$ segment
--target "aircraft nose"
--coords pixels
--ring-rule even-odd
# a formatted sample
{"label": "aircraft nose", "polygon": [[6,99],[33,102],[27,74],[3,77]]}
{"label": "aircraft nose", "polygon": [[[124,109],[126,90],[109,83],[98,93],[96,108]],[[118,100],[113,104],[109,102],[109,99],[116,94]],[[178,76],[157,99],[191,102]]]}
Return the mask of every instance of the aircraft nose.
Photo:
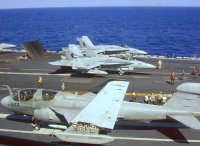
{"label": "aircraft nose", "polygon": [[147,55],[147,52],[141,50],[140,49],[139,54],[143,55]]}
{"label": "aircraft nose", "polygon": [[7,98],[3,98],[1,101],[1,105],[5,107],[8,105],[8,99]]}
{"label": "aircraft nose", "polygon": [[155,68],[157,67],[151,64],[146,65],[149,67],[147,68]]}
{"label": "aircraft nose", "polygon": [[156,66],[153,65],[148,63],[143,63],[144,68],[153,69],[157,68],[156,67]]}

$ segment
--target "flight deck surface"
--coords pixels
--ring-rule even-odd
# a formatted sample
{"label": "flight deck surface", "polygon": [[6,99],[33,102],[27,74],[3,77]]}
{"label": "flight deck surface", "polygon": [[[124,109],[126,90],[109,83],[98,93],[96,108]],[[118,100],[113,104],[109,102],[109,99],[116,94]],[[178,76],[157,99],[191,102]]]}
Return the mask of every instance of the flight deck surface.
{"label": "flight deck surface", "polygon": [[[43,58],[35,60],[19,60],[15,58],[20,56],[20,53],[4,53],[0,55],[0,85],[8,85],[12,88],[33,88],[37,87],[37,79],[40,74],[43,78],[43,88],[57,90],[61,90],[61,84],[65,81],[66,92],[78,90],[83,92],[108,79],[122,79],[130,82],[127,92],[131,94],[132,92],[141,93],[158,93],[160,92],[172,94],[178,85],[185,82],[193,82],[200,83],[200,78],[198,74],[194,76],[190,74],[193,67],[196,67],[198,72],[200,65],[199,66],[200,61],[196,60],[163,59],[163,69],[160,70],[156,69],[135,69],[134,71],[121,76],[116,72],[110,70],[111,74],[101,76],[87,75],[82,74],[63,68],[56,66],[49,65],[48,62],[60,59],[60,54],[49,54]],[[105,145],[119,145],[147,145],[151,146],[156,145],[169,145],[180,146],[187,145],[196,146],[200,144],[200,131],[188,128],[181,124],[173,121],[163,121],[143,122],[137,121],[133,122],[127,121],[120,121],[115,124],[115,129],[107,134],[114,137],[116,140]],[[31,124],[31,117],[24,116],[16,117],[10,116],[11,112],[0,105],[0,145],[16,145],[17,143],[21,145],[63,145],[61,144],[70,145],[74,144],[60,142],[57,138],[49,136],[52,132],[51,129],[42,131],[43,129],[38,132],[33,131]],[[174,86],[169,83],[169,77],[171,72],[175,71],[177,75]],[[8,95],[7,89],[0,87],[0,99]],[[158,59],[149,58],[141,60],[156,65],[158,60]],[[182,80],[178,79],[181,75],[183,69],[187,78],[188,79]],[[143,102],[143,97],[141,96],[136,99],[137,102]],[[131,96],[126,96],[125,100],[130,100]]]}

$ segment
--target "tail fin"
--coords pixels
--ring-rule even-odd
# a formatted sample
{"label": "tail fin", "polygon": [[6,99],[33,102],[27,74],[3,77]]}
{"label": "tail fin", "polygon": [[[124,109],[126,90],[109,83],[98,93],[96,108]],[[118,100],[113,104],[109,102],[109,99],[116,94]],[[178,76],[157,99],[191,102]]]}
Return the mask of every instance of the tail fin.
{"label": "tail fin", "polygon": [[80,49],[81,48],[77,48],[79,47],[73,44],[69,44],[69,47],[68,48],[70,51],[71,52],[75,55],[79,57],[82,57],[83,55]]}
{"label": "tail fin", "polygon": [[81,47],[92,48],[94,48],[94,45],[88,37],[89,36],[82,36],[81,38],[77,38],[77,40],[79,43]]}
{"label": "tail fin", "polygon": [[181,110],[193,112],[200,112],[200,83],[184,83],[180,85],[179,85],[176,89],[177,92],[170,98],[168,102],[163,105],[164,108],[172,109],[176,109]]}
{"label": "tail fin", "polygon": [[85,49],[85,53],[87,57],[93,57],[97,56],[97,50],[93,49]]}
{"label": "tail fin", "polygon": [[74,57],[73,53],[67,48],[64,48],[62,49],[65,55],[65,59],[68,60],[72,60]]}
{"label": "tail fin", "polygon": [[83,41],[81,36],[80,38],[75,39],[79,42],[79,44],[82,48],[86,48],[87,46]]}

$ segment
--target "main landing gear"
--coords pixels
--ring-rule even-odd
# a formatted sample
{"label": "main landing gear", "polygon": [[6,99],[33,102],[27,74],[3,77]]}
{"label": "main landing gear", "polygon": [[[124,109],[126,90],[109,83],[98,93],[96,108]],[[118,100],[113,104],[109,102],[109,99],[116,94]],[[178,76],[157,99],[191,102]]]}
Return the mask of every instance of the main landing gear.
{"label": "main landing gear", "polygon": [[33,117],[32,121],[34,122],[31,124],[34,130],[39,131],[41,127],[40,121],[39,121]]}
{"label": "main landing gear", "polygon": [[119,71],[119,75],[121,76],[126,72],[122,70],[121,69],[121,68],[116,69]]}

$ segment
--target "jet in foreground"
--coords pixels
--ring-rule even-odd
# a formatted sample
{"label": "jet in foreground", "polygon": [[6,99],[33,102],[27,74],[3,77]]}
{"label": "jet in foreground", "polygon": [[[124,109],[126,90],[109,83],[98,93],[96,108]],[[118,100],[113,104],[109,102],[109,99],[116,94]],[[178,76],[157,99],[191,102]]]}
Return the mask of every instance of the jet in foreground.
{"label": "jet in foreground", "polygon": [[131,48],[125,45],[121,46],[113,45],[94,45],[88,37],[89,36],[83,36],[79,38],[77,38],[77,42],[78,41],[80,45],[83,50],[83,51],[87,49],[95,49],[98,53],[111,54],[117,54],[125,52],[136,55],[136,54],[139,55],[145,55],[148,53],[146,52],[135,48]]}
{"label": "jet in foreground", "polygon": [[[35,121],[47,121],[57,123],[61,123],[67,127],[67,129],[63,131],[53,133],[56,137],[64,141],[82,143],[101,144],[113,141],[113,137],[104,134],[100,131],[109,131],[113,129],[116,121],[119,119],[136,120],[151,120],[174,119],[191,128],[200,130],[200,123],[195,116],[200,116],[200,83],[185,83],[177,87],[177,91],[163,106],[153,105],[123,101],[129,83],[126,81],[111,81],[104,86],[97,94],[91,93],[87,93],[82,95],[60,92],[62,91],[57,91],[42,89],[33,89],[31,88],[23,89],[12,92],[9,87],[10,95],[1,100],[1,104],[8,109],[21,114],[33,115]],[[36,126],[38,126],[38,122],[36,122]]]}

